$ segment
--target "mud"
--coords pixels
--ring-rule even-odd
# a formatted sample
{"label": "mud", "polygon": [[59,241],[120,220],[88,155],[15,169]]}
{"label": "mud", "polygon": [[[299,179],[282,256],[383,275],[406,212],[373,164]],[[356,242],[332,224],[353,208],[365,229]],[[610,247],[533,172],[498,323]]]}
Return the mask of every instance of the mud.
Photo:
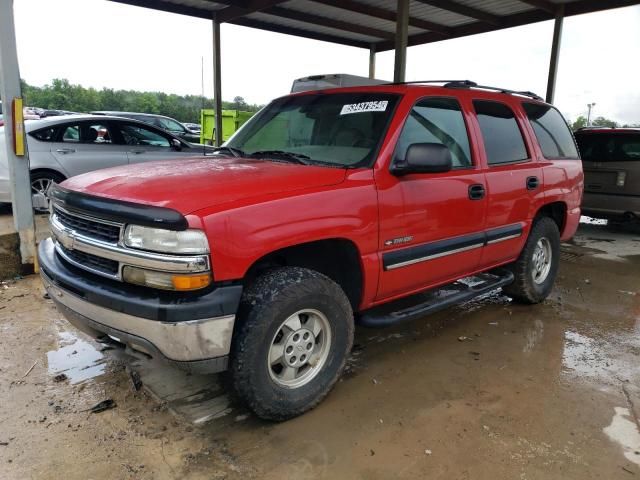
{"label": "mud", "polygon": [[[256,420],[226,394],[222,377],[189,377],[143,359],[132,359],[121,351],[91,340],[64,323],[34,277],[0,285],[0,479],[123,479],[216,479],[385,479],[406,478],[479,479],[633,479],[640,474],[640,229],[584,224],[572,243],[563,245],[559,279],[548,301],[536,306],[516,305],[499,292],[398,328],[380,330],[356,329],[356,343],[345,374],[331,395],[314,411],[281,425]],[[93,405],[111,398],[117,407],[94,415],[88,411]],[[146,388],[135,390],[129,372],[137,369]]]}

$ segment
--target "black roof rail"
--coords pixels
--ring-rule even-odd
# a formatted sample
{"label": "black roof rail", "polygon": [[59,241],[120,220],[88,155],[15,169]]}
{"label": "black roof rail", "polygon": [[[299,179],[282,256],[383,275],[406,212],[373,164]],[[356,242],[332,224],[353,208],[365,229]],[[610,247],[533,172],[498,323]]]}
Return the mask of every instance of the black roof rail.
{"label": "black roof rail", "polygon": [[528,97],[540,101],[544,101],[544,99],[535,93],[528,91],[518,91],[497,87],[488,86],[484,85],[480,85],[475,82],[468,80],[423,80],[419,81],[395,82],[389,83],[392,85],[417,84],[425,84],[442,83],[444,88],[471,88],[495,91],[503,93]]}

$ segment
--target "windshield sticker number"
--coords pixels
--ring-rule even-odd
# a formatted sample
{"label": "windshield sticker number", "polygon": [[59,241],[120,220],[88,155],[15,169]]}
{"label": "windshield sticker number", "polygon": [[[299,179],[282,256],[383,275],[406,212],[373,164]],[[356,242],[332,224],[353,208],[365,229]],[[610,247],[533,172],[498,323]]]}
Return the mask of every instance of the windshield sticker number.
{"label": "windshield sticker number", "polygon": [[388,101],[371,101],[352,104],[343,105],[339,115],[343,115],[356,113],[378,111],[382,112],[386,111],[388,105]]}

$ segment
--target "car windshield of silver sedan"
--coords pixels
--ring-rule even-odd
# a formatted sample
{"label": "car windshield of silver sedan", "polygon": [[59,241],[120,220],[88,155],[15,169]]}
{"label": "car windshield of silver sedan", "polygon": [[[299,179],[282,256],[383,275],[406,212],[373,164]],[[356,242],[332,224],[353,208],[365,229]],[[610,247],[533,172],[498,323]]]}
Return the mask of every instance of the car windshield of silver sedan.
{"label": "car windshield of silver sedan", "polygon": [[276,100],[266,107],[237,132],[219,151],[224,154],[303,164],[320,165],[348,168],[369,166],[373,162],[388,126],[399,97],[390,93],[369,93],[311,94],[287,97]]}

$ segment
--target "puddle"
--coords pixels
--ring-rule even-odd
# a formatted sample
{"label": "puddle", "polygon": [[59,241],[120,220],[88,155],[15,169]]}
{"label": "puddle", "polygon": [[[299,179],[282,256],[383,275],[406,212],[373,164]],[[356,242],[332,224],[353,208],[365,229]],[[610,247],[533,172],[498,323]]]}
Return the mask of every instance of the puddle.
{"label": "puddle", "polygon": [[47,352],[48,366],[48,372],[52,375],[56,375],[60,373],[65,373],[72,385],[100,375],[104,373],[106,366],[104,356],[90,343],[81,339],[70,332],[59,332],[59,338],[60,348]]}
{"label": "puddle", "polygon": [[615,413],[609,426],[603,428],[603,432],[613,441],[622,446],[626,459],[640,466],[640,432],[628,408],[618,407],[614,408]]}
{"label": "puddle", "polygon": [[565,339],[562,363],[564,368],[571,371],[580,376],[594,377],[602,374],[605,369],[601,364],[604,359],[604,355],[594,339],[572,331],[567,331],[565,334]]}

